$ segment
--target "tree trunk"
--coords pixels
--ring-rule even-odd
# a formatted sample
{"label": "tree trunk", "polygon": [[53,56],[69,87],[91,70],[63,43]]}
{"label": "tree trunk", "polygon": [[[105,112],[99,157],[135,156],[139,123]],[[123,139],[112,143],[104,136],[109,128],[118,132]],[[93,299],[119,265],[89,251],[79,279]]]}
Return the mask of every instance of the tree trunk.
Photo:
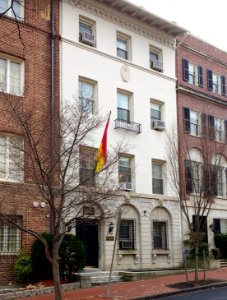
{"label": "tree trunk", "polygon": [[198,271],[198,255],[199,249],[198,245],[195,245],[195,284],[197,285],[199,284]]}
{"label": "tree trunk", "polygon": [[62,300],[63,298],[61,286],[60,275],[59,264],[59,260],[58,249],[55,248],[57,247],[53,245],[53,254],[52,269],[54,285],[55,295],[55,300]]}

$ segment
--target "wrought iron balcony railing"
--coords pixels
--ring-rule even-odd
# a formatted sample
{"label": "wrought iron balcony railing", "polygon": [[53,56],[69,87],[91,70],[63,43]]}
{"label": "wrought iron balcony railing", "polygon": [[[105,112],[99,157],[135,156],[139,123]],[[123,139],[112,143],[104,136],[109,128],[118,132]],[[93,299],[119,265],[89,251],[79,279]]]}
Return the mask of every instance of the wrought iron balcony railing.
{"label": "wrought iron balcony railing", "polygon": [[115,129],[119,128],[124,129],[130,131],[132,131],[138,134],[141,133],[142,126],[141,125],[141,124],[135,122],[122,120],[123,119],[116,119],[115,122]]}

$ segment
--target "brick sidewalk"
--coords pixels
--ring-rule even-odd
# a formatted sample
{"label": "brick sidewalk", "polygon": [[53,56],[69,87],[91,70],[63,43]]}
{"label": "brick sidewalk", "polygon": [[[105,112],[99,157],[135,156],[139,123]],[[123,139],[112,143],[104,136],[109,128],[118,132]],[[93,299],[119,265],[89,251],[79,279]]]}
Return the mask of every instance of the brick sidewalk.
{"label": "brick sidewalk", "polygon": [[[171,292],[178,291],[174,288],[168,287],[168,285],[172,284],[187,281],[184,274],[179,275],[170,275],[161,277],[138,281],[132,282],[125,282],[117,283],[109,285],[109,298],[106,298],[107,294],[108,286],[106,285],[84,289],[79,289],[69,292],[64,292],[64,300],[100,300],[102,299],[125,300],[155,295]],[[206,279],[213,279],[223,281],[227,281],[227,268],[217,269],[219,270],[206,271]],[[25,298],[21,298],[21,300],[54,300],[54,294],[49,294],[47,295],[34,296]],[[189,273],[189,280],[193,280],[194,273]],[[199,277],[201,279],[203,278],[203,274],[204,273],[200,272]]]}

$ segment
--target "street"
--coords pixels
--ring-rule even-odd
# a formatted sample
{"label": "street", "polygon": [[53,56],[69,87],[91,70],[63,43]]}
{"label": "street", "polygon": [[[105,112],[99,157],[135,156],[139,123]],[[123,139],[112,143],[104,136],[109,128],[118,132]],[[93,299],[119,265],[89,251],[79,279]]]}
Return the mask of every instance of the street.
{"label": "street", "polygon": [[176,295],[167,297],[159,298],[159,300],[226,300],[227,298],[227,288],[226,286],[224,287],[216,288],[194,292],[189,293],[185,294]]}

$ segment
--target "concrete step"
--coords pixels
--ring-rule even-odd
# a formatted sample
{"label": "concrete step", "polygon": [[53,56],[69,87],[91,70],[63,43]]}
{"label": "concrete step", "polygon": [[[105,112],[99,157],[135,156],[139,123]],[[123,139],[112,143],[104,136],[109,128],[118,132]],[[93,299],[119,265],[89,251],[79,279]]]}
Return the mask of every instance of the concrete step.
{"label": "concrete step", "polygon": [[[82,276],[86,276],[90,277],[90,280],[91,284],[99,284],[108,283],[109,279],[110,272],[108,271],[103,271],[99,269],[95,268],[85,268],[85,269],[77,275]],[[110,282],[118,282],[122,281],[122,277],[119,273],[118,271],[113,271],[111,275],[111,276]]]}
{"label": "concrete step", "polygon": [[227,267],[227,259],[221,259],[220,263],[220,267]]}

